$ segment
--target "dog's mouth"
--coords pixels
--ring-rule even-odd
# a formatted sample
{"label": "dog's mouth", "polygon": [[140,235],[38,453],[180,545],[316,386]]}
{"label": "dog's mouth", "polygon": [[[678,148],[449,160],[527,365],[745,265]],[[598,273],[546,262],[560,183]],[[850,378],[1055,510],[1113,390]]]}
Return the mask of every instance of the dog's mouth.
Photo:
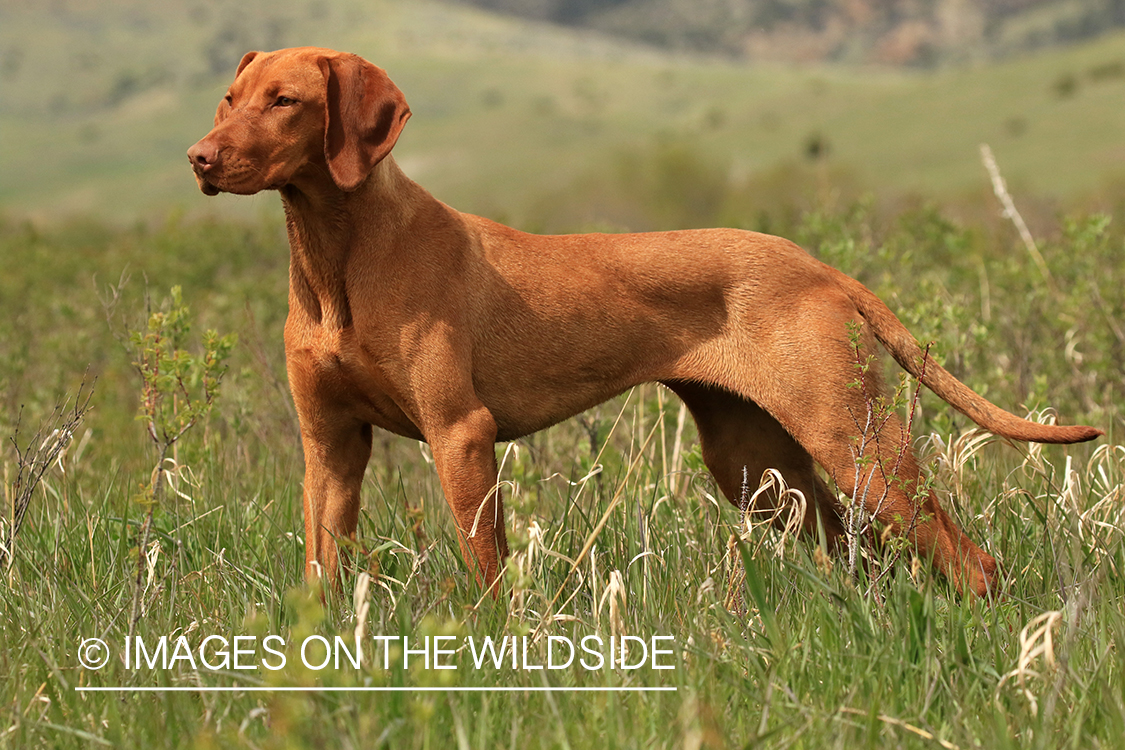
{"label": "dog's mouth", "polygon": [[198,170],[193,170],[199,188],[206,196],[214,196],[220,193],[221,191],[219,187],[205,178]]}
{"label": "dog's mouth", "polygon": [[202,170],[195,167],[194,174],[198,186],[202,193],[208,196],[215,196],[222,192],[240,195],[253,195],[263,190],[277,190],[288,184],[288,180],[284,178],[277,179],[264,185],[237,179],[238,175],[232,176],[226,171],[221,175],[216,175],[214,169]]}

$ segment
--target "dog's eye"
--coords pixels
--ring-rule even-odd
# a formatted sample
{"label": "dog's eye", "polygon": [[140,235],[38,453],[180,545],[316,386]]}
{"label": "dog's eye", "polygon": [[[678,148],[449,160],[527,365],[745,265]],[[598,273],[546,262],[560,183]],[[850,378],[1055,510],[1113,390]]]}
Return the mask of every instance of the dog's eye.
{"label": "dog's eye", "polygon": [[293,105],[297,103],[297,100],[289,97],[283,96],[279,96],[275,102],[275,106],[280,107],[288,107]]}

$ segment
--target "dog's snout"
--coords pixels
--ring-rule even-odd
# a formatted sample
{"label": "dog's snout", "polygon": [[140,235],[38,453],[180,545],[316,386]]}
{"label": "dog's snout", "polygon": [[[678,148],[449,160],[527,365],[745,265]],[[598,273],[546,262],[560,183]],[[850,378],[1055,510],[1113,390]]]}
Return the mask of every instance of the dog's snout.
{"label": "dog's snout", "polygon": [[206,172],[213,168],[219,161],[219,152],[217,147],[212,143],[205,139],[196,143],[189,149],[187,153],[189,160],[192,164],[193,168],[200,172]]}
{"label": "dog's snout", "polygon": [[210,196],[217,195],[220,189],[215,183],[215,175],[219,174],[218,167],[220,160],[220,149],[208,138],[204,138],[188,149],[187,155],[200,188],[203,193]]}

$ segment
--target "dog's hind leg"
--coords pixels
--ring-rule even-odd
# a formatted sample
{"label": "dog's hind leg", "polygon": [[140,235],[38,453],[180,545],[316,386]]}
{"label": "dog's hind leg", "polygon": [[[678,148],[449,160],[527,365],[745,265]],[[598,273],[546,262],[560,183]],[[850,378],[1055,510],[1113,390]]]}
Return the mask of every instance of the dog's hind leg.
{"label": "dog's hind leg", "polygon": [[789,353],[802,352],[802,356],[774,357],[763,363],[748,391],[825,470],[842,492],[863,505],[868,515],[911,541],[922,559],[929,560],[961,590],[984,596],[992,594],[997,574],[996,561],[971,541],[956,525],[922,481],[907,428],[882,398],[883,381],[875,360],[869,358],[876,345],[866,326],[850,344],[844,327],[848,317],[859,318],[846,304],[834,306],[822,296],[817,307],[806,307],[804,317],[793,315],[792,327],[776,335],[787,343],[778,350]]}
{"label": "dog's hind leg", "polygon": [[[769,468],[779,470],[788,488],[802,492],[806,501],[802,530],[817,539],[822,531],[829,550],[834,551],[844,540],[844,529],[835,495],[816,472],[812,457],[785,430],[773,417],[753,402],[722,389],[691,382],[667,382],[668,386],[683,400],[694,417],[699,433],[704,461],[723,493],[731,503],[739,506],[757,490],[763,475]],[[756,498],[754,511],[761,512],[775,509],[779,500],[775,492],[766,492]],[[783,524],[787,515],[784,511],[776,516],[775,523]]]}

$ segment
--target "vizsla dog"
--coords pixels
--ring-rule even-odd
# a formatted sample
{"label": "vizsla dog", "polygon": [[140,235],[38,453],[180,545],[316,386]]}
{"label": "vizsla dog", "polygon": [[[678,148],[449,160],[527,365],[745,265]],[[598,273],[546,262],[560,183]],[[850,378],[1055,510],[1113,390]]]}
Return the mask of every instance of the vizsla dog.
{"label": "vizsla dog", "polygon": [[808,499],[804,530],[824,533],[831,547],[843,543],[842,506],[813,466],[818,462],[844,493],[861,498],[873,516],[907,539],[961,590],[987,596],[996,586],[997,563],[964,534],[920,483],[919,471],[902,424],[892,416],[874,439],[859,441],[868,411],[881,386],[876,375],[857,388],[855,325],[862,358],[873,352],[878,339],[903,367],[956,409],[997,435],[1023,441],[1072,444],[1104,434],[1091,427],[1042,425],[1016,417],[980,397],[930,359],[891,311],[864,286],[776,236],[725,229],[632,234],[532,235],[447,207],[403,174],[390,154],[410,114],[404,96],[381,69],[357,56],[311,47],[245,55],[217,111],[213,130],[187,152],[204,194],[281,192],[291,249],[289,311],[284,335],[288,375],[299,418],[305,458],[306,576],[337,579],[337,539],[354,536],[374,426],[429,443],[466,560],[484,586],[495,587],[507,551],[494,445],[549,427],[644,382],[661,382],[683,399],[697,423],[705,462],[727,499],[738,503],[744,478],[774,467]]}

